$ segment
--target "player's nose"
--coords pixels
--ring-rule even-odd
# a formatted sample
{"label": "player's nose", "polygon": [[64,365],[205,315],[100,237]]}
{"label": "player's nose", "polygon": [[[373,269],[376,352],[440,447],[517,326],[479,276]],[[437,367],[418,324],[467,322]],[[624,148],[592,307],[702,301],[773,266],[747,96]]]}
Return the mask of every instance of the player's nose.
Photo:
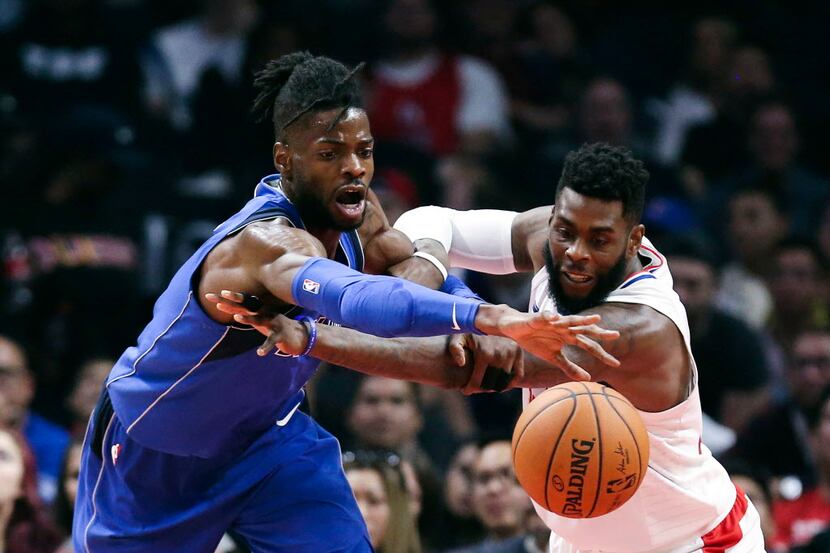
{"label": "player's nose", "polygon": [[356,154],[351,154],[343,158],[343,163],[341,168],[341,172],[352,179],[362,179],[366,173],[365,161]]}
{"label": "player's nose", "polygon": [[565,255],[574,263],[580,263],[588,260],[589,256],[588,250],[584,241],[580,239],[575,239],[566,250]]}

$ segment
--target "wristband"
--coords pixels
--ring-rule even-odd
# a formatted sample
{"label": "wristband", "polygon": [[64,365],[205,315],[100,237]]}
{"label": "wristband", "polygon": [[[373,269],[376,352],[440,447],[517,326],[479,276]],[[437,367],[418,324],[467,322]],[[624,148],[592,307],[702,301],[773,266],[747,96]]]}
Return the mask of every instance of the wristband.
{"label": "wristband", "polygon": [[447,270],[443,264],[434,256],[426,252],[420,251],[415,251],[412,255],[412,257],[418,257],[426,260],[435,266],[438,271],[442,274],[443,280],[446,280],[448,276]]}
{"label": "wristband", "polygon": [[478,301],[485,303],[485,301],[468,287],[461,279],[453,275],[449,275],[445,280],[444,284],[439,289],[439,291],[453,295],[458,297],[462,297]]}
{"label": "wristband", "polygon": [[309,354],[316,344],[318,333],[316,320],[312,317],[308,315],[302,315],[294,319],[305,324],[308,334],[308,339],[306,347],[302,353],[294,356],[295,357],[302,357]]}

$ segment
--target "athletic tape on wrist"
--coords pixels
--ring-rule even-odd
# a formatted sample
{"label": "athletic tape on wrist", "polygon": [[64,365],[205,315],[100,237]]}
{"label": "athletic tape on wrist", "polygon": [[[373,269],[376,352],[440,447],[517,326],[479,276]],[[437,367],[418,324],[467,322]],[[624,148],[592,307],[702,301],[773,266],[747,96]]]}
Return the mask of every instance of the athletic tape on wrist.
{"label": "athletic tape on wrist", "polygon": [[443,264],[436,257],[431,254],[421,251],[416,251],[411,255],[414,257],[418,257],[426,260],[434,265],[442,275],[444,281],[448,276],[447,270]]}

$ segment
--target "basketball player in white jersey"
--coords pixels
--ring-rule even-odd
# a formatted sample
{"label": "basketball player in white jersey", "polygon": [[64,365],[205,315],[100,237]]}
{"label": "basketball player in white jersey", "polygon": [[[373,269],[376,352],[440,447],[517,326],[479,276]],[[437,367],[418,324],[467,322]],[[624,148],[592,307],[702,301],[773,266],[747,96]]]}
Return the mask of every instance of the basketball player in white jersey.
{"label": "basketball player in white jersey", "polygon": [[[620,339],[605,343],[606,350],[621,361],[615,369],[572,347],[564,348],[570,360],[587,370],[593,381],[604,381],[625,395],[641,413],[650,437],[650,465],[640,488],[628,502],[612,513],[591,519],[566,519],[536,505],[537,512],[552,530],[551,553],[671,553],[708,552],[755,553],[765,550],[757,513],[742,491],[738,490],[701,440],[702,415],[685,311],[672,287],[672,277],[665,259],[644,236],[644,227],[640,222],[648,174],[626,149],[594,143],[568,155],[556,193],[555,208],[538,208],[521,214],[488,210],[461,212],[435,207],[420,208],[403,215],[396,225],[420,246],[423,239],[439,240],[448,253],[451,265],[495,274],[534,270],[529,309],[570,314],[600,314],[604,328],[620,331]],[[528,358],[523,374],[510,385],[524,387],[525,405],[546,388],[567,380],[590,377],[568,362],[567,375]],[[466,344],[474,352],[477,370],[469,387],[475,388],[495,346],[485,338],[469,336]]]}
{"label": "basketball player in white jersey", "polygon": [[[619,332],[618,339],[596,328],[585,335],[598,339],[619,364],[585,346],[585,337],[576,337],[564,345],[556,367],[528,355],[522,356],[509,341],[482,336],[466,336],[463,342],[450,342],[447,353],[434,339],[380,340],[345,329],[326,329],[310,355],[367,372],[393,360],[397,368],[394,376],[447,387],[457,386],[466,373],[448,370],[445,359],[449,354],[464,366],[465,351],[472,351],[473,367],[464,391],[480,390],[488,365],[514,370],[508,386],[524,388],[525,404],[546,388],[570,380],[601,380],[624,394],[640,412],[650,436],[650,459],[647,473],[635,496],[613,513],[590,519],[566,519],[535,505],[537,511],[552,531],[550,553],[755,553],[765,551],[757,512],[701,440],[702,415],[685,311],[674,290],[667,262],[644,236],[644,227],[640,223],[648,174],[626,149],[596,144],[584,146],[568,156],[556,191],[554,207],[537,208],[524,213],[487,210],[461,212],[439,207],[419,208],[403,215],[394,226],[408,235],[418,247],[432,252],[435,262],[495,274],[535,271],[529,309],[566,315],[600,315],[603,328]],[[265,345],[277,344],[285,352],[305,349],[303,330],[283,317],[274,319],[243,312],[236,320],[257,326],[262,333],[272,333]]]}

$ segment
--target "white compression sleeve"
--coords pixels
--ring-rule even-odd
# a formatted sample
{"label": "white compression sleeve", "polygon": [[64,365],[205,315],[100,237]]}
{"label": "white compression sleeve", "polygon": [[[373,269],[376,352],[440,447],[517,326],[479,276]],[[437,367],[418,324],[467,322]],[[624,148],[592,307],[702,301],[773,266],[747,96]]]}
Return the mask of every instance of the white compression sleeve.
{"label": "white compression sleeve", "polygon": [[405,234],[414,242],[419,239],[428,238],[439,241],[449,253],[449,258],[452,266],[464,268],[492,274],[505,274],[517,272],[513,260],[511,231],[513,221],[518,213],[510,211],[492,210],[479,210],[461,211],[435,206],[424,206],[404,213],[393,226]]}

